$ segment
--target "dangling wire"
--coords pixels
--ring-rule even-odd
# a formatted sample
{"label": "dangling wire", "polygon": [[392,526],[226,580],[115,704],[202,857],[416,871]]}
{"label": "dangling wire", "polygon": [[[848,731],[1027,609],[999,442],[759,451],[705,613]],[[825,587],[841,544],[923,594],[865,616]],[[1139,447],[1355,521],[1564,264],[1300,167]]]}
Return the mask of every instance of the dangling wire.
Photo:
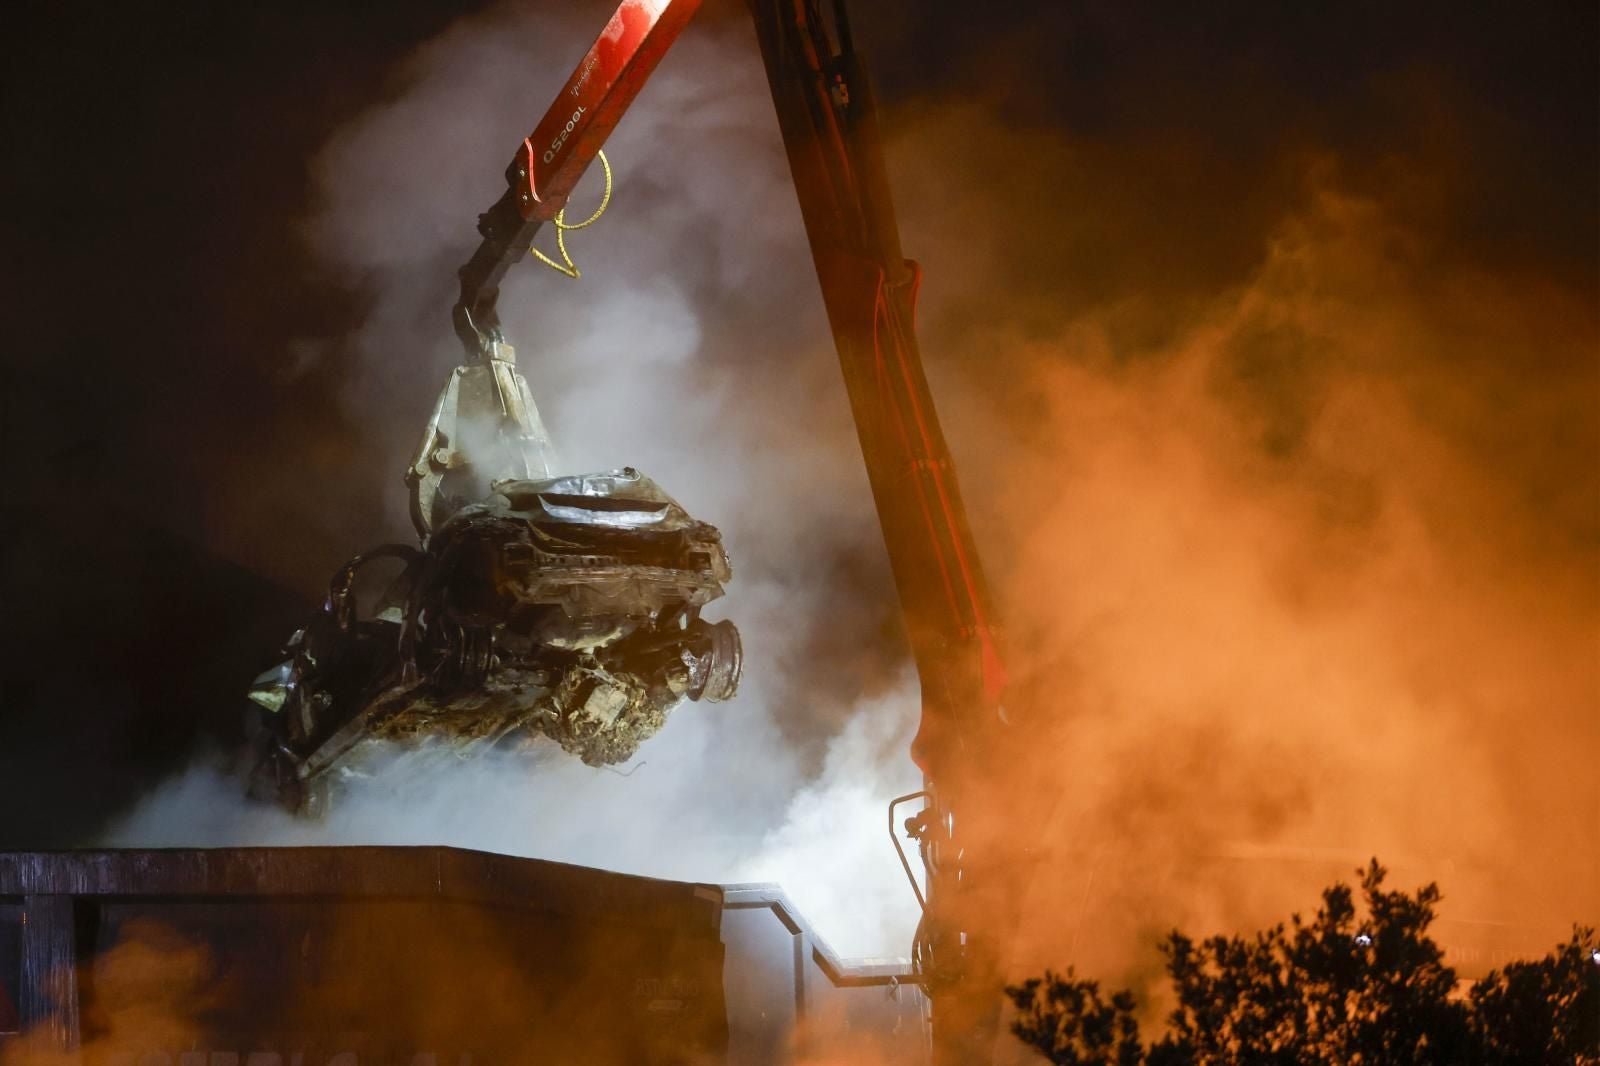
{"label": "dangling wire", "polygon": [[557,235],[557,244],[563,263],[558,263],[530,244],[529,252],[540,261],[569,278],[578,279],[581,275],[567,249],[564,239],[565,232],[581,229],[597,221],[607,208],[612,192],[612,172],[604,152],[600,150],[597,155],[604,171],[604,190],[601,202],[595,212],[585,221],[569,225],[564,222],[565,207],[553,217]]}

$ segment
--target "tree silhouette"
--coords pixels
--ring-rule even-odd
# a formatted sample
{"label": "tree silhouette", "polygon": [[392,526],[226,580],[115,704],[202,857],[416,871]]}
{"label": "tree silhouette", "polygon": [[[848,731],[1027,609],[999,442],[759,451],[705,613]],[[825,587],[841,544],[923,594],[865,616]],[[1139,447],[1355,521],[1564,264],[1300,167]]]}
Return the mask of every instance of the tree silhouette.
{"label": "tree silhouette", "polygon": [[1125,991],[1104,998],[1098,982],[1050,972],[1006,989],[1018,1012],[1011,1031],[1051,1062],[1065,1066],[1368,1066],[1381,1063],[1423,1066],[1600,1066],[1600,944],[1593,929],[1575,927],[1571,938],[1543,959],[1511,964],[1476,983],[1464,996],[1456,994],[1456,976],[1427,932],[1441,894],[1432,883],[1413,894],[1383,891],[1384,869],[1375,859],[1360,873],[1366,916],[1358,915],[1351,887],[1338,883],[1322,892],[1322,905],[1309,923],[1298,916],[1250,938],[1217,936],[1197,941],[1175,930],[1160,945],[1179,1001],[1162,1036],[1147,1046],[1141,1042],[1133,995]]}

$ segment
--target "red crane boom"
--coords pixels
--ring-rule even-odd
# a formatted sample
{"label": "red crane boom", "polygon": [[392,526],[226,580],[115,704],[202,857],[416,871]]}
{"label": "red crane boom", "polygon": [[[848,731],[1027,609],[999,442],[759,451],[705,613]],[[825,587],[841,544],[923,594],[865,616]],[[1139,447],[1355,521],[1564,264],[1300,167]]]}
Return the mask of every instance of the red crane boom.
{"label": "red crane boom", "polygon": [[828,18],[809,0],[751,0],[752,11],[911,646],[921,684],[922,717],[912,754],[925,776],[926,810],[906,824],[920,842],[929,888],[912,956],[934,1004],[935,1058],[951,1063],[989,1059],[1000,1007],[1000,965],[1010,934],[1004,908],[994,906],[997,824],[992,777],[1009,736],[1003,707],[1006,679],[993,607],[922,363],[914,323],[921,268],[904,257],[881,149],[871,85],[853,44],[843,3],[835,3]]}

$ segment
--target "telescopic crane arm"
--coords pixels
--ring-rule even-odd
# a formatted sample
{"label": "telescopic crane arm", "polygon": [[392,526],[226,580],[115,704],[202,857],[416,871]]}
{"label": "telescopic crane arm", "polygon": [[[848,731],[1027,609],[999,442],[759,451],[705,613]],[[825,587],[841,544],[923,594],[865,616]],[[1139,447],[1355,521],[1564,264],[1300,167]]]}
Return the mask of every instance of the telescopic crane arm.
{"label": "telescopic crane arm", "polygon": [[496,308],[498,288],[510,267],[526,254],[541,224],[554,218],[668,48],[698,8],[701,0],[624,0],[566,82],[551,107],[519,148],[505,172],[507,189],[489,210],[479,217],[478,229],[483,239],[474,255],[460,271],[460,297],[452,313],[455,329],[470,362],[485,357],[488,344],[503,340]]}
{"label": "telescopic crane arm", "polygon": [[912,755],[924,773],[927,808],[906,826],[918,838],[929,886],[913,960],[933,1001],[935,1059],[952,1063],[990,1060],[1001,1001],[1001,966],[1011,938],[1011,880],[1001,876],[999,842],[1007,820],[995,781],[1012,740],[1002,704],[1007,682],[993,609],[949,453],[923,370],[914,327],[921,268],[903,256],[880,143],[872,91],[841,0],[824,12],[815,0],[749,0],[921,685],[922,716]]}

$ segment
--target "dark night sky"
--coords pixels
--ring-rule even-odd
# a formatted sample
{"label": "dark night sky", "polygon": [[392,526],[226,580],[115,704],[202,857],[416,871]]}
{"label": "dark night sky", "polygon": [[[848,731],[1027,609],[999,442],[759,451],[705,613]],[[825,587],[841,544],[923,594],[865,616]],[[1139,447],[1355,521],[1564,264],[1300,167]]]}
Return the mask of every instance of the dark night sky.
{"label": "dark night sky", "polygon": [[[342,123],[392,92],[395,64],[476,4],[159,4],[24,3],[8,11],[4,71],[6,334],[0,407],[7,472],[0,517],[0,846],[72,844],[204,743],[233,737],[237,694],[332,569],[333,532],[286,527],[287,561],[271,581],[218,554],[210,532],[218,486],[259,469],[237,457],[274,453],[312,479],[367,438],[338,400],[343,363],[333,358],[288,379],[276,370],[297,338],[340,335],[361,318],[367,295],[325,275],[296,225],[311,207],[308,161]],[[1064,266],[1022,238],[996,285],[1014,294],[1022,320],[1038,332],[1131,294],[1175,308],[1251,270],[1296,181],[1285,162],[1300,150],[1329,153],[1346,189],[1383,191],[1409,219],[1438,236],[1429,253],[1446,262],[1517,270],[1592,299],[1600,290],[1600,128],[1595,4],[950,4],[857,2],[857,39],[871,60],[890,122],[931,107],[970,102],[999,127],[1070,140],[1128,177],[1082,224],[1088,257]],[[1049,164],[998,158],[975,169],[993,174],[995,210],[1064,218]],[[349,508],[376,507],[376,486],[350,485]],[[1428,179],[1395,189],[1397,158]],[[979,309],[948,301],[952,332]],[[703,18],[739,18],[731,3],[718,3]],[[461,219],[463,259],[472,237],[470,217]]]}

